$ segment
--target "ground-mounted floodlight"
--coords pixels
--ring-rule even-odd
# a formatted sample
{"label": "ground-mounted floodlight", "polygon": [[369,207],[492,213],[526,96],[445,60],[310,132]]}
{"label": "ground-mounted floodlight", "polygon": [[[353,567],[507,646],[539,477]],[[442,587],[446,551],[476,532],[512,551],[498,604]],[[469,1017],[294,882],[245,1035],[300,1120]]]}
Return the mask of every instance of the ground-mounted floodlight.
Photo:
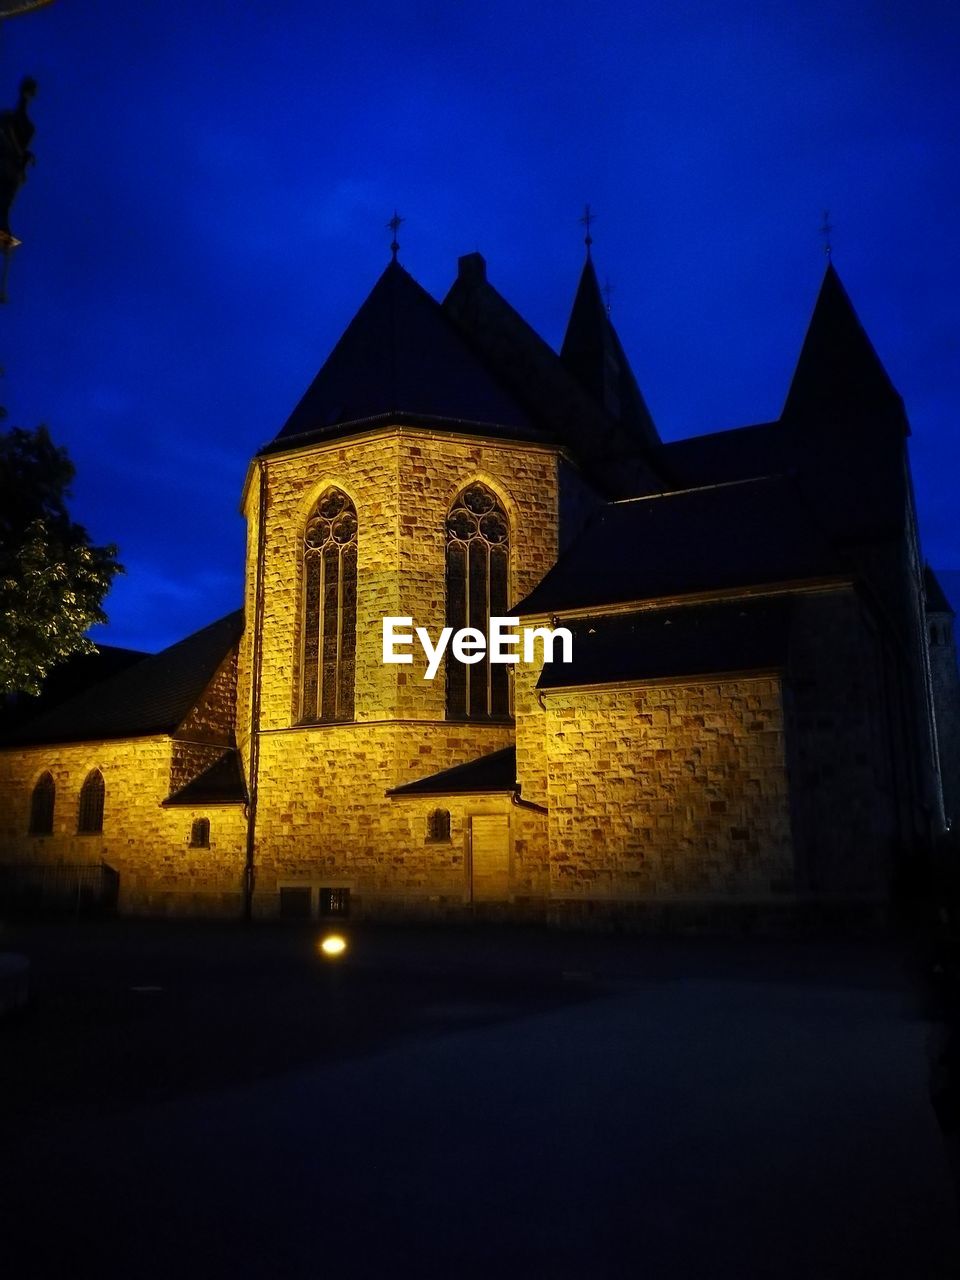
{"label": "ground-mounted floodlight", "polygon": [[344,955],[347,950],[347,941],[343,935],[336,933],[325,934],[318,944],[318,949],[326,959],[336,959]]}

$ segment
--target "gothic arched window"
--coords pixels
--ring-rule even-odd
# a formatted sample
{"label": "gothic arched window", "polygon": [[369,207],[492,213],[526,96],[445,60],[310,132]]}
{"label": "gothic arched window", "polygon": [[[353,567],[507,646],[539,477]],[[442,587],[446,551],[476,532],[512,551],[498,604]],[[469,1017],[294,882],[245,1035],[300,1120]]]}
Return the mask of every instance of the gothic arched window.
{"label": "gothic arched window", "polygon": [[29,828],[29,833],[36,835],[52,835],[55,798],[55,784],[51,774],[46,771],[38,780],[32,792]]}
{"label": "gothic arched window", "polygon": [[95,769],[85,779],[80,793],[77,831],[82,834],[102,833],[105,789],[103,777],[99,770]]}
{"label": "gothic arched window", "polygon": [[348,721],[353,719],[357,604],[357,554],[358,526],[355,506],[348,496],[336,487],[324,491],[306,525],[303,544],[303,620],[300,719],[307,723]]}
{"label": "gothic arched window", "polygon": [[[453,503],[447,518],[446,567],[446,624],[456,631],[467,626],[487,634],[489,617],[506,615],[509,602],[509,523],[503,507],[493,492],[477,481],[464,489]],[[460,663],[448,649],[446,669],[446,713],[450,719],[478,719],[501,718],[509,716],[509,689],[506,665],[491,665],[486,655],[474,664]]]}
{"label": "gothic arched window", "polygon": [[451,819],[449,810],[437,809],[428,816],[428,839],[432,841],[449,841],[451,833]]}

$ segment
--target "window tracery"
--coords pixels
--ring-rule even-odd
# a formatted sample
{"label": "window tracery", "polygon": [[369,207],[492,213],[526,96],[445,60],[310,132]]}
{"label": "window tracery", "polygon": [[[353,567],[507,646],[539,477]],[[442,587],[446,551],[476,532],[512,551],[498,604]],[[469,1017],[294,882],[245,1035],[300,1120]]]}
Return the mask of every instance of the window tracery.
{"label": "window tracery", "polygon": [[[456,631],[469,626],[487,634],[490,616],[506,616],[509,603],[509,520],[497,496],[484,485],[476,481],[465,488],[454,501],[446,521],[446,624]],[[453,719],[497,719],[510,714],[510,695],[506,665],[490,663],[486,654],[476,664],[463,664],[448,652],[446,668],[446,717]]]}
{"label": "window tracery", "polygon": [[355,506],[347,495],[333,486],[322,494],[305,528],[303,543],[303,620],[300,719],[306,723],[348,721],[354,718],[355,653],[356,649],[358,523]]}

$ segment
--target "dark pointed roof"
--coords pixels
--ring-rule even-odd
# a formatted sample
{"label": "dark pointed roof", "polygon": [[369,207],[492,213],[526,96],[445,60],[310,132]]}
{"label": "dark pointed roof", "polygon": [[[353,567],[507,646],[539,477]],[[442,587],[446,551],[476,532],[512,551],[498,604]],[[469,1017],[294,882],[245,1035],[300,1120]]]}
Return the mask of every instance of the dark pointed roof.
{"label": "dark pointed roof", "polygon": [[572,663],[552,662],[544,665],[537,686],[541,690],[642,681],[673,680],[684,677],[731,675],[735,673],[781,670],[786,666],[791,599],[782,595],[652,610],[572,621]]}
{"label": "dark pointed roof", "polygon": [[458,275],[442,306],[465,338],[536,421],[569,451],[593,482],[610,495],[621,496],[666,487],[659,453],[647,447],[636,431],[624,427],[585,389],[552,349],[487,280],[485,261],[478,252],[460,257]]}
{"label": "dark pointed roof", "polygon": [[239,754],[235,749],[226,751],[214,764],[178,791],[163,801],[163,806],[205,807],[209,805],[232,804],[245,804],[247,800],[246,786]]}
{"label": "dark pointed roof", "polygon": [[516,779],[516,747],[507,747],[474,760],[439,772],[389,790],[386,794],[394,796],[411,796],[435,794],[485,793],[518,791]]}
{"label": "dark pointed roof", "polygon": [[848,572],[791,478],[769,478],[663,494],[606,505],[530,594],[510,611],[522,615],[545,614],[719,591],[725,592],[790,583],[848,578]]}
{"label": "dark pointed roof", "polygon": [[4,745],[65,742],[136,737],[174,733],[197,702],[226,656],[238,641],[243,630],[243,611],[238,610],[154,655],[145,658],[108,679],[94,685],[45,714],[16,729],[4,741]]}
{"label": "dark pointed roof", "polygon": [[603,300],[592,260],[589,256],[584,265],[561,350],[561,360],[579,382],[610,415],[624,426],[636,432],[647,447],[659,446],[659,437]]}
{"label": "dark pointed roof", "polygon": [[795,465],[789,454],[790,437],[777,422],[746,426],[669,442],[663,446],[663,454],[681,487],[694,487],[789,473]]}
{"label": "dark pointed roof", "polygon": [[833,265],[829,262],[783,410],[783,418],[795,421],[814,419],[863,421],[877,419],[894,421],[908,431],[904,406],[860,321]]}
{"label": "dark pointed roof", "polygon": [[513,396],[487,371],[440,306],[395,260],[388,265],[271,446],[286,447],[376,424],[408,421],[467,428],[514,438],[546,438]]}
{"label": "dark pointed roof", "polygon": [[936,574],[930,566],[926,565],[924,569],[924,581],[926,608],[928,613],[946,613],[954,616],[954,611],[944,591]]}
{"label": "dark pointed roof", "polygon": [[54,667],[43,680],[39,695],[19,694],[13,695],[4,706],[0,707],[0,739],[12,732],[13,728],[48,712],[92,685],[99,683],[149,656],[148,652],[102,644],[98,644],[94,652],[74,655]]}

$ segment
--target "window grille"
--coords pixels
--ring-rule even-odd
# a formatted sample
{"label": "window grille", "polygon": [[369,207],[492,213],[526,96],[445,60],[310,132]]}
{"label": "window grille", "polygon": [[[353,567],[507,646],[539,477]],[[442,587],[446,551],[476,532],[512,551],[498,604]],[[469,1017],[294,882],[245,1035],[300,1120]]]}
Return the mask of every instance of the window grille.
{"label": "window grille", "polygon": [[82,834],[102,833],[105,790],[103,777],[99,770],[93,770],[84,781],[80,794],[77,831]]}
{"label": "window grille", "polygon": [[450,811],[438,809],[429,815],[428,822],[428,839],[435,841],[446,841],[450,839],[451,827]]}
{"label": "window grille", "polygon": [[350,890],[346,888],[321,888],[319,892],[319,913],[321,917],[345,917],[349,915],[349,908]]}
{"label": "window grille", "polygon": [[300,719],[306,723],[351,721],[354,717],[355,656],[356,648],[358,523],[354,503],[340,489],[330,488],[322,494],[306,526],[303,544],[303,621]]}
{"label": "window grille", "polygon": [[[471,626],[487,634],[489,617],[506,615],[509,604],[509,524],[506,513],[494,493],[481,483],[473,483],[461,492],[451,508],[447,520],[446,563],[446,624],[455,630]],[[511,711],[507,665],[490,663],[486,654],[475,664],[461,664],[448,649],[446,664],[446,712],[449,719],[497,719],[507,717]]]}
{"label": "window grille", "polygon": [[193,821],[191,829],[190,843],[191,847],[208,848],[210,843],[210,823],[208,818],[198,818]]}

